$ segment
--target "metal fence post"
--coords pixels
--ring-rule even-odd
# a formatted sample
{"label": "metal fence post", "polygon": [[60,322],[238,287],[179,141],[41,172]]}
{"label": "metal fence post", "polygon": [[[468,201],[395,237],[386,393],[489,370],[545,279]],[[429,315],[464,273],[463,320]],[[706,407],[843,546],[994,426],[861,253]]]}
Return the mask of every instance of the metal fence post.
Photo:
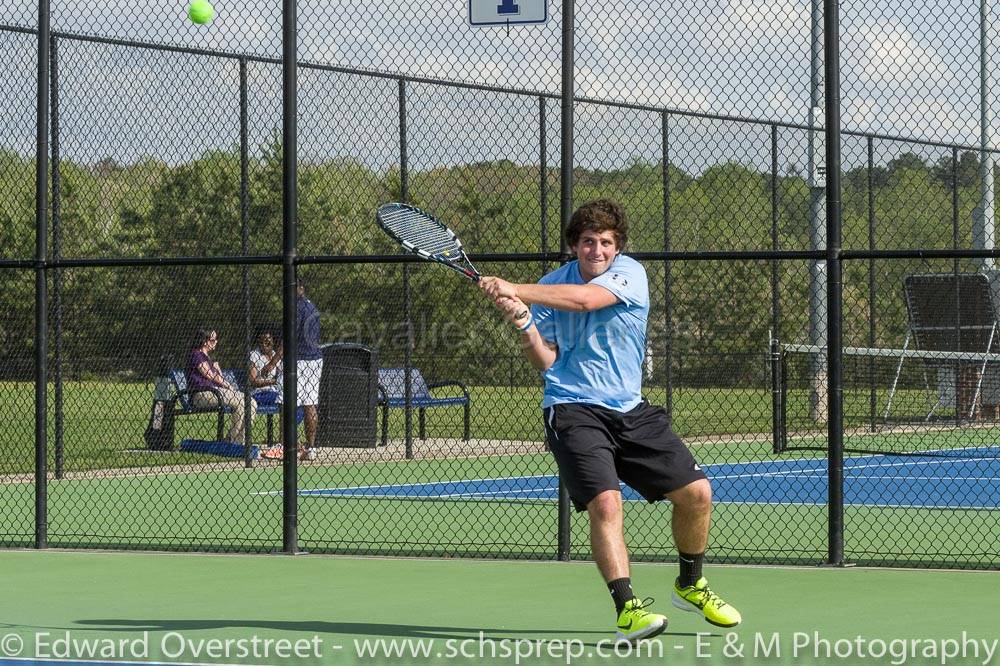
{"label": "metal fence post", "polygon": [[[282,143],[283,157],[283,179],[282,324],[284,353],[283,372],[283,395],[287,405],[297,405],[297,295],[296,290],[297,194],[297,0],[283,0],[283,73],[282,77],[283,97]],[[296,409],[283,409],[281,414],[283,447],[290,453],[283,459],[283,552],[290,554],[298,552],[297,438]]]}
{"label": "metal fence post", "polygon": [[[59,122],[59,84],[58,61],[58,38],[51,37],[50,89],[51,149],[51,175],[52,259],[57,262],[61,256],[62,223],[61,214],[61,188]],[[55,446],[54,477],[62,480],[64,473],[64,423],[62,357],[62,270],[57,267],[52,270],[53,281],[52,288],[53,332],[54,430]]]}
{"label": "metal fence post", "polygon": [[[959,171],[958,167],[959,155],[958,148],[953,146],[951,158],[951,192],[952,246],[956,251],[959,246],[959,200],[958,187]],[[955,318],[954,322],[955,332],[955,351],[962,352],[961,329],[962,325],[961,316],[961,287],[959,282],[960,264],[960,258],[954,257],[952,266],[954,278],[955,302]],[[962,420],[962,380],[961,373],[962,365],[960,361],[956,361],[954,365],[955,389],[955,425],[960,427]],[[975,418],[975,403],[970,406],[969,419]],[[985,265],[985,260],[980,265]]]}
{"label": "metal fence post", "polygon": [[[239,93],[240,113],[239,124],[240,146],[240,211],[241,233],[241,256],[249,256],[249,174],[247,60],[243,56],[239,60]],[[247,364],[254,340],[251,330],[251,318],[249,265],[244,264],[242,268],[242,302],[245,345],[244,362]],[[244,466],[250,469],[253,465],[251,438],[253,415],[251,411],[252,389],[248,376],[244,390],[244,431],[247,435],[244,451]]]}
{"label": "metal fence post", "polygon": [[[775,453],[781,452],[781,420],[784,407],[781,400],[779,365],[781,332],[780,295],[780,276],[778,260],[772,259],[770,263],[771,301],[771,327],[769,359],[772,400],[772,427],[773,449]],[[770,125],[770,140],[771,162],[770,166],[771,180],[770,186],[771,222],[771,250],[778,253],[780,247],[779,228],[778,228],[780,216],[779,207],[778,174],[778,134],[776,125]]]}
{"label": "metal fence post", "polygon": [[[778,183],[779,176],[778,153],[778,134],[776,125],[771,125],[770,131],[771,145],[771,162],[770,167],[771,179],[770,196],[771,210],[771,250],[777,253],[780,248],[779,225],[780,213],[779,209],[780,205]],[[774,337],[780,340],[780,284],[779,265],[777,259],[771,259],[771,325]]]}
{"label": "metal fence post", "polygon": [[[544,96],[539,96],[539,192],[540,214],[540,251],[544,254],[548,252],[548,186],[547,141],[546,100]],[[543,258],[541,264],[541,275],[545,275],[548,271],[548,260]]]}
{"label": "metal fence post", "polygon": [[[412,359],[413,337],[411,314],[410,263],[404,263],[402,268],[403,322],[405,330],[404,357],[404,434],[405,457],[410,460],[413,456],[412,424]],[[400,79],[398,83],[400,167],[400,185],[402,202],[409,202],[406,87],[406,80]]]}
{"label": "metal fence post", "polygon": [[[674,337],[672,310],[672,262],[664,260],[664,362],[665,402],[664,407],[672,423],[673,420],[673,379],[672,356]],[[670,168],[669,115],[668,111],[661,111],[661,163],[663,230],[663,252],[671,251],[671,240],[670,197],[671,191]]]}
{"label": "metal fence post", "polygon": [[[575,81],[574,76],[575,60],[574,56],[575,42],[574,38],[575,6],[574,0],[563,0],[562,33],[561,94],[561,143],[560,254],[563,262],[569,254],[565,236],[565,231],[572,213],[573,199],[573,168],[574,154],[573,137]],[[570,501],[568,490],[560,477],[558,507],[558,534],[557,559],[568,562],[571,555],[571,524]]]}
{"label": "metal fence post", "polygon": [[[875,235],[874,188],[874,154],[873,139],[870,135],[866,140],[867,152],[867,166],[866,171],[867,185],[868,250],[874,251],[876,242]],[[868,318],[869,322],[868,341],[869,347],[875,348],[876,338],[876,283],[875,258],[868,260],[868,280],[869,306]],[[877,428],[876,418],[877,410],[877,390],[875,380],[875,363],[873,358],[868,361],[870,389],[869,398],[869,411],[870,431],[875,432]]]}
{"label": "metal fence post", "polygon": [[35,233],[35,353],[34,357],[35,405],[35,548],[47,548],[48,527],[47,508],[47,357],[48,300],[46,267],[48,232],[49,91],[50,81],[50,0],[38,0],[37,62],[36,145],[35,184],[36,188]]}
{"label": "metal fence post", "polygon": [[825,59],[827,210],[826,232],[828,331],[828,376],[827,380],[829,456],[828,463],[829,503],[828,511],[829,525],[828,564],[839,565],[844,564],[844,507],[842,357],[842,260],[840,255],[842,234],[840,100],[839,1],[835,0],[824,0],[824,25]]}

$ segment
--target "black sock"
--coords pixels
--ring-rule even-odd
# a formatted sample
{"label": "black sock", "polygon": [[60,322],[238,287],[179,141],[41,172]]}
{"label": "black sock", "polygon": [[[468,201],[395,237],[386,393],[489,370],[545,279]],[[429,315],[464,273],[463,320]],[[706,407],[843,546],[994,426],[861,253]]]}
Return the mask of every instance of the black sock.
{"label": "black sock", "polygon": [[690,554],[679,552],[680,572],[678,583],[680,587],[685,587],[694,585],[702,576],[702,566],[704,558],[704,553],[694,554]]}
{"label": "black sock", "polygon": [[608,583],[608,587],[610,591],[616,607],[616,613],[620,614],[627,601],[633,599],[635,595],[632,590],[630,578],[627,577],[614,580]]}

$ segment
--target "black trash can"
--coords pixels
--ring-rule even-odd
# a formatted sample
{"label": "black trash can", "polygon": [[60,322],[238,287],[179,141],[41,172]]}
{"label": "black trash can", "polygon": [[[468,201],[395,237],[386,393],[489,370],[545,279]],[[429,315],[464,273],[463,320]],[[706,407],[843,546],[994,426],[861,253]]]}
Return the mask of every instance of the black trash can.
{"label": "black trash can", "polygon": [[320,383],[316,445],[322,447],[373,447],[377,446],[376,423],[378,372],[377,352],[373,349],[356,343],[332,343],[323,347],[323,366]]}

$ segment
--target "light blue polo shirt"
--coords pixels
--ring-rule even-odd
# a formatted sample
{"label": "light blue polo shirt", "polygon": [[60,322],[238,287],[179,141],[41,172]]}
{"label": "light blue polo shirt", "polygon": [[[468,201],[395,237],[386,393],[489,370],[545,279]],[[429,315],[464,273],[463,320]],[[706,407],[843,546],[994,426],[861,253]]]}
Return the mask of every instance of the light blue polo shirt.
{"label": "light blue polo shirt", "polygon": [[[585,403],[598,405],[624,413],[637,406],[641,400],[642,364],[644,360],[646,328],[649,310],[648,280],[643,265],[630,257],[619,255],[606,272],[590,281],[612,292],[619,300],[613,305],[590,312],[573,312],[554,309],[536,304],[532,306],[532,313],[541,336],[558,347],[557,358],[551,367],[542,375],[545,382],[543,408],[562,403]],[[571,261],[543,277],[539,284],[586,284],[579,270],[578,261]]]}

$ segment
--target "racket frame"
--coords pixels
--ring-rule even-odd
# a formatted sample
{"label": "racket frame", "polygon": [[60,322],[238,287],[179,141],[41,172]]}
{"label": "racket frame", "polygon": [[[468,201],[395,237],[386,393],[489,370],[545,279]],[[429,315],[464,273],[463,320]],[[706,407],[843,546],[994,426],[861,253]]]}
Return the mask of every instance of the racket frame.
{"label": "racket frame", "polygon": [[[480,280],[481,275],[469,259],[463,248],[460,240],[454,232],[436,217],[418,207],[398,202],[390,202],[380,206],[376,212],[376,221],[383,231],[407,251],[429,261],[441,264],[457,272],[476,283]],[[451,238],[460,257],[468,267],[462,265],[453,259],[448,258],[439,253],[433,254],[400,237],[382,221],[382,210],[390,206],[405,209],[423,216],[445,231]]]}

